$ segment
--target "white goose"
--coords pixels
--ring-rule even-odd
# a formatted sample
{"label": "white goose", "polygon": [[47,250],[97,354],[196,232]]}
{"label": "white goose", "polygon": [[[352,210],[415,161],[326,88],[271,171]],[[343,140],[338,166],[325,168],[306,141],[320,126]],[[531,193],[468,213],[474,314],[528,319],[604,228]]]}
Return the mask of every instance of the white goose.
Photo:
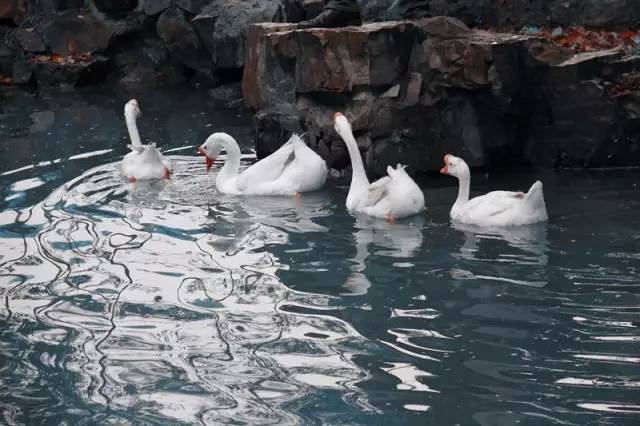
{"label": "white goose", "polygon": [[242,195],[266,195],[270,196],[285,195],[297,195],[303,192],[318,190],[324,185],[327,175],[327,167],[325,161],[302,141],[299,136],[294,134],[284,145],[271,155],[257,162],[239,174],[241,151],[235,139],[226,133],[214,133],[198,148],[198,152],[205,156],[207,171],[211,168],[216,158],[222,150],[227,152],[226,160],[216,179],[216,186],[219,192],[227,194]]}
{"label": "white goose", "polygon": [[136,122],[137,118],[142,117],[142,112],[136,99],[131,99],[125,106],[124,110],[125,118],[131,142],[128,146],[131,150],[123,159],[121,165],[121,173],[132,182],[139,180],[148,180],[164,178],[169,179],[171,172],[171,166],[164,158],[154,143],[142,145]]}
{"label": "white goose", "polygon": [[549,220],[548,219],[541,181],[536,181],[526,194],[522,192],[496,191],[469,200],[470,182],[470,170],[465,161],[448,153],[444,158],[445,166],[441,169],[441,173],[456,177],[459,181],[459,190],[457,199],[450,212],[451,219],[456,222],[484,227],[497,227],[526,225]]}
{"label": "white goose", "polygon": [[352,177],[349,192],[347,197],[346,206],[349,211],[363,213],[370,216],[381,218],[386,218],[389,222],[421,213],[425,210],[424,194],[415,182],[406,172],[403,166],[398,164],[396,168],[388,166],[387,171],[388,175],[372,183],[367,178],[360,153],[349,122],[343,114],[339,112],[334,115],[334,127],[346,144],[352,164]]}

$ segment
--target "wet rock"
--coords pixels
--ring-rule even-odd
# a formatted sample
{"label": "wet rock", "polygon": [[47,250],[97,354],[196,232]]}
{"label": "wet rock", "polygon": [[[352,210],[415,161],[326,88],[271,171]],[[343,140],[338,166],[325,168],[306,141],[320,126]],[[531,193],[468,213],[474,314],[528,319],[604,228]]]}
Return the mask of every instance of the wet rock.
{"label": "wet rock", "polygon": [[15,36],[21,47],[24,51],[29,52],[43,52],[46,48],[46,47],[42,38],[35,28],[23,28],[15,30]]}
{"label": "wet rock", "polygon": [[144,5],[144,12],[148,15],[155,15],[160,13],[167,9],[171,4],[171,0],[145,0]]}
{"label": "wet rock", "polygon": [[90,14],[80,14],[76,11],[67,11],[56,15],[49,21],[44,24],[41,31],[45,41],[53,53],[62,55],[66,55],[78,52],[82,53],[102,51],[108,47],[111,39],[114,34],[114,29]]}
{"label": "wet rock", "polygon": [[200,69],[207,67],[207,61],[203,54],[198,36],[195,31],[192,25],[187,21],[183,11],[175,7],[171,7],[163,12],[158,19],[156,26],[157,32],[160,37],[168,47],[170,54],[186,66],[193,69]]}
{"label": "wet rock", "polygon": [[283,114],[279,112],[269,110],[265,110],[255,115],[256,133],[257,138],[261,143],[256,145],[256,153],[261,158],[271,154],[286,142],[293,132],[301,133],[301,129],[298,120],[297,114]]}
{"label": "wet rock", "polygon": [[27,0],[3,0],[0,3],[0,20],[10,20],[14,21],[22,19],[26,15],[27,11]]}

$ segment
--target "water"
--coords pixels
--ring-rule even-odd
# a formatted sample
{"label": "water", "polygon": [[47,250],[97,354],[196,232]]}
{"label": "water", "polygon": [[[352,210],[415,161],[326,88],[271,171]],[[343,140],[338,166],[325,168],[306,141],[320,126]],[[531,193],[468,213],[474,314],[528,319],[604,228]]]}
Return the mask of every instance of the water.
{"label": "water", "polygon": [[[205,93],[166,92],[141,95],[141,135],[168,150],[177,171],[172,181],[130,185],[117,176],[117,161],[126,150],[122,106],[130,94],[118,96],[96,93],[36,97],[7,91],[1,95],[0,226],[0,423],[9,424],[457,424],[638,424],[640,420],[640,215],[639,171],[536,174],[545,181],[550,224],[499,232],[450,227],[446,216],[456,192],[452,178],[431,176],[423,181],[430,213],[393,225],[347,214],[344,205],[347,189],[342,180],[331,179],[326,190],[300,198],[245,198],[218,195],[201,159],[190,155],[213,128],[235,133],[248,153],[252,135],[248,114],[209,104]],[[481,192],[494,188],[526,188],[534,174],[507,172],[490,176],[474,175],[473,187]]]}

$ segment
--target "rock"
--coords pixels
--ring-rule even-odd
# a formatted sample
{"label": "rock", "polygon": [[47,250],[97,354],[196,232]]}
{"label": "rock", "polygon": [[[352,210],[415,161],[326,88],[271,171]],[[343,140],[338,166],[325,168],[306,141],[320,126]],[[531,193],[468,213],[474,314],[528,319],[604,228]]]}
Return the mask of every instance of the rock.
{"label": "rock", "polygon": [[269,155],[279,148],[282,144],[288,140],[292,133],[301,133],[301,129],[296,114],[284,114],[269,110],[265,110],[255,115],[256,135],[260,143],[256,145],[256,152],[259,158]]}
{"label": "rock", "polygon": [[0,3],[0,20],[12,20],[14,21],[22,19],[27,13],[27,0],[3,0]]}
{"label": "rock", "polygon": [[[288,24],[265,23],[250,25],[247,35],[247,48],[246,63],[243,74],[242,87],[245,103],[254,110],[269,108],[276,105],[293,105],[295,101],[295,62],[291,55],[284,58],[278,56],[277,51],[279,38],[271,39],[265,36],[271,33],[280,32],[293,29],[296,25]],[[272,46],[275,39],[276,47]]]}
{"label": "rock", "polygon": [[286,17],[282,16],[283,5],[281,0],[266,1],[256,0],[235,0],[231,1],[215,0],[194,17],[193,21],[203,39],[208,40],[212,31],[213,36],[212,41],[205,41],[205,46],[212,55],[215,67],[219,69],[239,69],[243,67],[245,62],[245,44],[247,30],[250,24],[258,22],[268,22],[281,21]]}
{"label": "rock", "polygon": [[203,8],[205,6],[210,3],[210,0],[176,0],[176,5],[182,9],[192,14],[198,14]]}
{"label": "rock", "polygon": [[207,62],[201,48],[199,39],[194,29],[186,19],[183,11],[175,7],[171,7],[163,12],[158,19],[156,26],[157,32],[161,39],[165,42],[168,47],[170,54],[186,66],[193,69],[199,69],[207,67]]}
{"label": "rock", "polygon": [[42,52],[47,49],[42,38],[35,28],[31,27],[32,28],[23,28],[15,30],[15,36],[23,50],[29,52]]}
{"label": "rock", "polygon": [[144,12],[148,15],[155,15],[160,13],[167,9],[171,4],[171,0],[145,0],[144,5]]}
{"label": "rock", "polygon": [[71,88],[83,80],[89,78],[93,75],[101,75],[108,61],[106,57],[99,55],[95,55],[82,59],[59,59],[46,56],[36,57],[35,75],[39,86],[50,87],[54,87]]}
{"label": "rock", "polygon": [[379,86],[392,84],[407,70],[416,27],[408,23],[377,23],[337,30],[331,29],[313,29],[291,33],[297,42],[298,53],[296,63],[296,87],[299,92],[325,91],[334,92],[351,91],[353,87],[361,85]]}
{"label": "rock", "polygon": [[99,11],[109,15],[114,15],[116,16],[128,13],[134,11],[138,6],[138,0],[93,0],[93,3]]}
{"label": "rock", "polygon": [[113,29],[91,15],[80,14],[76,11],[67,11],[56,15],[49,21],[44,24],[41,31],[45,41],[53,53],[64,55],[77,52],[84,53],[101,51],[107,48],[114,33]]}
{"label": "rock", "polygon": [[12,75],[12,80],[14,84],[28,84],[31,80],[33,76],[35,68],[35,64],[31,61],[25,60],[14,62],[13,66]]}

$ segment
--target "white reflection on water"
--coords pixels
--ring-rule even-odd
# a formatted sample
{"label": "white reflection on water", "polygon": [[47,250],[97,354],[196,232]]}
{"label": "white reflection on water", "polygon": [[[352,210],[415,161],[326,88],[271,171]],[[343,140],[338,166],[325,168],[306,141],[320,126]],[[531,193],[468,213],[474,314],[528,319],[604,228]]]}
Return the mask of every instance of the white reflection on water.
{"label": "white reflection on water", "polygon": [[[299,423],[302,419],[283,406],[325,388],[341,391],[344,401],[369,410],[364,394],[354,384],[369,377],[351,358],[358,353],[357,342],[366,340],[347,323],[327,314],[335,301],[329,296],[292,291],[276,278],[280,263],[266,248],[287,243],[289,233],[326,231],[315,219],[329,214],[324,197],[313,195],[296,198],[262,199],[221,198],[213,189],[212,179],[199,171],[202,166],[182,158],[173,158],[177,168],[175,180],[132,185],[121,181],[113,165],[95,168],[59,189],[41,203],[20,214],[24,224],[41,227],[41,232],[22,238],[3,238],[3,247],[15,246],[14,254],[2,259],[3,317],[17,327],[25,321],[38,321],[48,329],[24,336],[32,342],[43,340],[73,349],[63,362],[44,352],[39,361],[46,366],[64,362],[64,368],[77,373],[76,393],[89,401],[122,409],[133,409],[150,419],[170,419],[181,422],[286,424]],[[296,314],[284,306],[328,311],[321,315]]]}

